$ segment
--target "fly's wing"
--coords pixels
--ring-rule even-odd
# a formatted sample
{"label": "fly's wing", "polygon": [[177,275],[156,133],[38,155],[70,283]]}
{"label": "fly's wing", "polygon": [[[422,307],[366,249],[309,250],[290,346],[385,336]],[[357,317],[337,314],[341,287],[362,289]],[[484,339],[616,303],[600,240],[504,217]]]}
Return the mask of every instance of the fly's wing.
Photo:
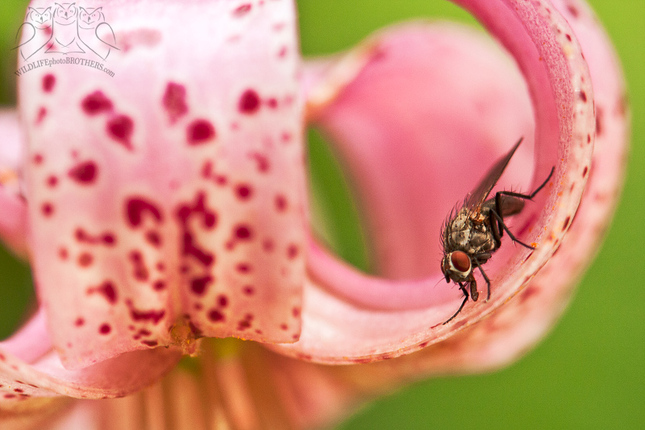
{"label": "fly's wing", "polygon": [[493,188],[498,181],[513,155],[523,139],[523,137],[518,140],[518,141],[505,156],[496,162],[491,168],[476,188],[470,193],[465,202],[464,207],[472,209],[480,208],[487,198]]}

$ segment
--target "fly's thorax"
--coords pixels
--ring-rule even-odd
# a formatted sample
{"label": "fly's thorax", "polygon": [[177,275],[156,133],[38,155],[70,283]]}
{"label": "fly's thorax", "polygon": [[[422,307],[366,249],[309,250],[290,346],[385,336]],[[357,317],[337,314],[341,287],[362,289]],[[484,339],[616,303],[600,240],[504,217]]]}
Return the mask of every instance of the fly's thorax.
{"label": "fly's thorax", "polygon": [[493,252],[498,248],[498,244],[495,240],[491,226],[490,209],[483,206],[481,211],[470,211],[464,208],[459,211],[446,225],[444,233],[444,248],[447,253],[458,250],[463,251],[470,256],[485,253]]}
{"label": "fly's thorax", "polygon": [[470,234],[470,241],[465,251],[472,255],[477,254],[492,252],[496,250],[498,246],[493,234],[492,229],[490,226],[490,218],[487,221],[480,224],[473,224]]}
{"label": "fly's thorax", "polygon": [[445,239],[447,249],[463,249],[470,243],[473,224],[470,218],[467,210],[462,209],[457,214],[446,226]]}

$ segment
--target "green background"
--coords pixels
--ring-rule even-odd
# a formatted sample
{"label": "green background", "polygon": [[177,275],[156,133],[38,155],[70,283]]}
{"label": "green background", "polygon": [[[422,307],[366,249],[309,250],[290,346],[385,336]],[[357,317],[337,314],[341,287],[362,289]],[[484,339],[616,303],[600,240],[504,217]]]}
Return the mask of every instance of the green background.
{"label": "green background", "polygon": [[[633,119],[631,153],[626,187],[613,224],[602,250],[580,284],[576,297],[560,322],[546,339],[524,358],[510,367],[492,374],[432,379],[415,384],[370,404],[337,428],[342,429],[437,429],[563,428],[572,429],[645,428],[645,265],[643,257],[645,234],[644,210],[645,152],[643,148],[645,101],[644,71],[645,67],[645,28],[642,23],[645,16],[645,2],[641,0],[588,0],[606,27],[619,53],[627,76]],[[320,55],[349,48],[375,30],[401,20],[420,17],[445,17],[473,22],[468,16],[448,2],[437,0],[299,0],[302,51],[307,55]],[[313,131],[310,135],[311,185],[322,203],[326,229],[341,256],[359,267],[367,267],[357,217],[347,216],[349,202],[342,192],[343,182],[335,172],[330,152]],[[0,338],[8,336],[19,322],[33,294],[28,268],[0,250]],[[2,0],[0,8],[0,103],[11,104],[15,101],[14,61],[13,40],[27,2]]]}

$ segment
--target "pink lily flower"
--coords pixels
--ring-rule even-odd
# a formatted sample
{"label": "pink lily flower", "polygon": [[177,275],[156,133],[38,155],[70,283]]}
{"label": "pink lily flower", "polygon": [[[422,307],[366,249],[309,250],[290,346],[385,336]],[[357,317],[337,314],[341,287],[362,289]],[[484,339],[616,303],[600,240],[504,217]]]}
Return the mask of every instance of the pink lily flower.
{"label": "pink lily flower", "polygon": [[[622,186],[627,140],[627,114],[622,73],[611,46],[591,11],[582,1],[459,0],[513,56],[474,32],[455,25],[411,23],[383,31],[353,50],[337,57],[302,63],[298,50],[295,8],[290,0],[141,2],[101,2],[116,44],[96,47],[113,75],[89,65],[63,64],[31,70],[19,77],[20,108],[0,114],[0,205],[0,234],[8,247],[32,263],[40,309],[22,329],[0,344],[0,418],[3,428],[103,429],[118,428],[304,428],[322,425],[342,416],[357,402],[411,380],[447,373],[479,372],[503,366],[520,356],[540,339],[560,315],[578,278],[598,249]],[[512,245],[509,238],[486,266],[493,287],[490,301],[470,302],[450,324],[443,324],[461,304],[461,292],[440,274],[439,230],[447,214],[476,184],[489,166],[523,135],[525,139],[500,182],[501,187],[531,190],[555,167],[554,180],[509,224],[522,241],[537,244],[534,251]],[[303,128],[308,121],[327,133],[353,179],[370,238],[377,275],[364,274],[333,257],[309,231]],[[51,6],[46,0],[33,0],[33,9]],[[54,47],[67,47],[61,35]]]}

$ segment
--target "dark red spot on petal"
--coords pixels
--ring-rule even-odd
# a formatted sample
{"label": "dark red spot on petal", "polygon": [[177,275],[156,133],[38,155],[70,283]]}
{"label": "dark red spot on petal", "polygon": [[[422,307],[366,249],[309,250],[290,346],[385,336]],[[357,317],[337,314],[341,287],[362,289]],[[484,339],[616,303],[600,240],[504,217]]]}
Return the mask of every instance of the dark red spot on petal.
{"label": "dark red spot on petal", "polygon": [[577,18],[579,14],[579,12],[575,7],[571,5],[567,5],[566,7],[569,13],[575,18]]}
{"label": "dark red spot on petal", "polygon": [[260,107],[260,99],[256,91],[248,88],[241,96],[239,100],[238,107],[240,112],[248,115],[256,113]]}
{"label": "dark red spot on petal", "polygon": [[95,181],[97,175],[98,169],[96,164],[92,161],[85,161],[87,162],[80,163],[68,171],[68,175],[70,178],[83,185],[87,185]]}
{"label": "dark red spot on petal", "polygon": [[74,324],[76,325],[74,326],[80,327],[84,325],[85,321],[82,317],[80,317],[76,319]]}
{"label": "dark red spot on petal", "polygon": [[262,246],[264,251],[268,252],[272,252],[275,246],[273,241],[270,239],[266,239],[265,241],[264,239]]}
{"label": "dark red spot on petal", "polygon": [[165,282],[161,280],[158,280],[153,283],[153,289],[156,291],[161,291],[165,289],[166,287],[166,286]]}
{"label": "dark red spot on petal", "polygon": [[42,214],[46,217],[49,217],[53,215],[54,211],[54,206],[52,203],[46,202],[41,205],[41,210]]}
{"label": "dark red spot on petal", "polygon": [[255,160],[257,164],[257,168],[259,172],[264,173],[268,172],[270,165],[269,161],[266,155],[255,152],[250,154],[250,157]]}
{"label": "dark red spot on petal", "polygon": [[208,317],[212,322],[223,322],[225,319],[224,315],[218,310],[214,309],[210,311],[209,310]]}
{"label": "dark red spot on petal", "polygon": [[146,266],[141,253],[135,250],[131,252],[129,256],[132,263],[134,267],[133,275],[135,279],[139,281],[144,282],[148,280],[149,274],[148,270]]}
{"label": "dark red spot on petal", "polygon": [[191,291],[197,295],[204,295],[208,287],[213,281],[212,276],[208,275],[203,277],[193,278],[191,282]]}
{"label": "dark red spot on petal", "polygon": [[90,266],[93,262],[93,258],[92,254],[86,252],[79,254],[78,261],[78,265],[81,267],[86,267]]}
{"label": "dark red spot on petal", "polygon": [[150,347],[154,347],[158,345],[158,341],[150,340],[142,340],[141,343],[145,345]]}
{"label": "dark red spot on petal", "polygon": [[48,186],[53,188],[54,187],[58,184],[58,179],[56,176],[52,175],[47,178],[47,184]]}
{"label": "dark red spot on petal", "polygon": [[248,285],[243,287],[242,291],[245,295],[250,296],[254,294],[255,292],[255,290],[253,286],[252,285]]}
{"label": "dark red spot on petal", "polygon": [[43,154],[36,153],[32,158],[32,160],[35,165],[39,165],[43,163],[44,159],[45,158],[41,155]]}
{"label": "dark red spot on petal", "polygon": [[163,221],[162,213],[154,203],[142,197],[131,197],[126,202],[126,216],[131,226],[138,227],[142,222],[143,213],[149,213],[158,222]]}
{"label": "dark red spot on petal", "polygon": [[214,258],[213,254],[205,251],[198,247],[192,235],[188,232],[183,234],[183,246],[182,251],[183,255],[188,256],[192,256],[195,258],[205,266],[209,266],[214,263]]}
{"label": "dark red spot on petal", "polygon": [[136,341],[142,337],[146,337],[151,335],[152,334],[149,330],[145,329],[140,329],[134,337]]}
{"label": "dark red spot on petal", "polygon": [[111,331],[111,326],[108,324],[102,324],[99,328],[99,333],[103,335],[106,335],[110,333]]}
{"label": "dark red spot on petal", "polygon": [[97,293],[103,296],[110,304],[114,305],[117,301],[117,294],[116,289],[114,285],[111,281],[105,281],[100,285],[96,287],[90,288],[87,291],[88,294],[92,294]]}
{"label": "dark red spot on petal", "polygon": [[41,124],[47,114],[47,109],[44,107],[40,107],[35,121],[36,125]]}
{"label": "dark red spot on petal", "polygon": [[155,326],[165,315],[165,310],[153,311],[155,310],[146,311],[136,310],[133,306],[131,301],[127,300],[126,303],[130,308],[130,312],[131,318],[135,321],[146,321],[150,320]]}
{"label": "dark red spot on petal", "polygon": [[48,74],[43,77],[42,85],[43,91],[47,93],[51,92],[54,88],[56,81],[56,80],[55,76],[51,74]]}
{"label": "dark red spot on petal", "polygon": [[129,150],[132,150],[131,138],[134,130],[134,122],[130,117],[123,115],[117,115],[109,120],[107,123],[107,131],[110,137],[124,146]]}
{"label": "dark red spot on petal", "polygon": [[177,208],[176,215],[183,229],[183,255],[187,256],[190,255],[196,258],[204,265],[208,266],[214,263],[214,255],[200,248],[197,243],[191,231],[189,223],[190,218],[201,215],[203,228],[210,229],[215,227],[217,220],[217,215],[208,208],[206,202],[206,193],[200,192],[196,195],[195,202],[181,205]]}
{"label": "dark red spot on petal", "polygon": [[240,17],[245,15],[249,12],[251,11],[252,5],[250,4],[244,4],[234,9],[233,14],[236,17]]}
{"label": "dark red spot on petal", "polygon": [[111,246],[115,244],[116,242],[116,237],[111,233],[105,233],[102,238],[104,244]]}
{"label": "dark red spot on petal", "polygon": [[163,99],[163,104],[169,116],[170,121],[173,123],[188,112],[188,107],[186,103],[186,88],[182,85],[173,82],[169,82],[166,89]]}
{"label": "dark red spot on petal", "polygon": [[213,165],[212,161],[208,160],[209,161],[204,162],[201,173],[203,178],[207,179],[210,178],[210,177],[213,172]]}
{"label": "dark red spot on petal", "polygon": [[190,145],[197,145],[206,143],[214,138],[215,138],[215,128],[208,120],[199,119],[194,121],[188,126],[187,131],[187,140]]}
{"label": "dark red spot on petal", "polygon": [[285,131],[281,133],[281,140],[283,143],[287,143],[291,141],[293,137],[291,133],[286,131]]}
{"label": "dark red spot on petal", "polygon": [[81,228],[77,228],[74,233],[76,240],[80,242],[85,242],[92,243],[93,241],[92,239],[87,232]]}
{"label": "dark red spot on petal", "polygon": [[251,327],[252,323],[250,320],[239,320],[238,323],[237,330],[242,331],[247,329]]}
{"label": "dark red spot on petal", "polygon": [[604,116],[604,111],[598,106],[596,106],[596,137],[601,136],[604,131],[604,126],[603,122]]}
{"label": "dark red spot on petal", "polygon": [[217,302],[220,307],[226,307],[228,304],[228,300],[227,296],[223,295],[219,295],[217,298]]}
{"label": "dark red spot on petal", "polygon": [[236,266],[236,270],[241,273],[245,273],[244,274],[251,272],[252,268],[250,264],[246,263],[238,263]]}
{"label": "dark red spot on petal", "polygon": [[278,194],[275,198],[275,207],[278,211],[279,212],[284,212],[287,208],[287,199],[284,195]]}
{"label": "dark red spot on petal", "polygon": [[252,238],[253,234],[251,228],[245,225],[240,225],[236,227],[235,228],[234,233],[235,237],[239,240],[249,240]]}
{"label": "dark red spot on petal", "polygon": [[146,240],[152,245],[156,247],[160,247],[161,245],[161,238],[158,232],[154,231],[148,231],[146,234]]}
{"label": "dark red spot on petal", "polygon": [[288,246],[287,251],[287,256],[289,259],[293,259],[297,256],[299,252],[299,248],[296,245],[292,244]]}
{"label": "dark red spot on petal", "polygon": [[66,248],[62,247],[61,247],[58,252],[59,258],[62,260],[66,260],[68,257],[68,252]]}
{"label": "dark red spot on petal", "polygon": [[245,184],[242,184],[237,186],[235,190],[236,194],[240,200],[247,200],[252,196],[253,192],[253,190],[249,185]]}
{"label": "dark red spot on petal", "polygon": [[103,112],[108,112],[112,110],[113,106],[111,100],[106,97],[101,91],[97,91],[92,93],[85,97],[81,103],[82,109],[89,115],[95,115],[99,114]]}

